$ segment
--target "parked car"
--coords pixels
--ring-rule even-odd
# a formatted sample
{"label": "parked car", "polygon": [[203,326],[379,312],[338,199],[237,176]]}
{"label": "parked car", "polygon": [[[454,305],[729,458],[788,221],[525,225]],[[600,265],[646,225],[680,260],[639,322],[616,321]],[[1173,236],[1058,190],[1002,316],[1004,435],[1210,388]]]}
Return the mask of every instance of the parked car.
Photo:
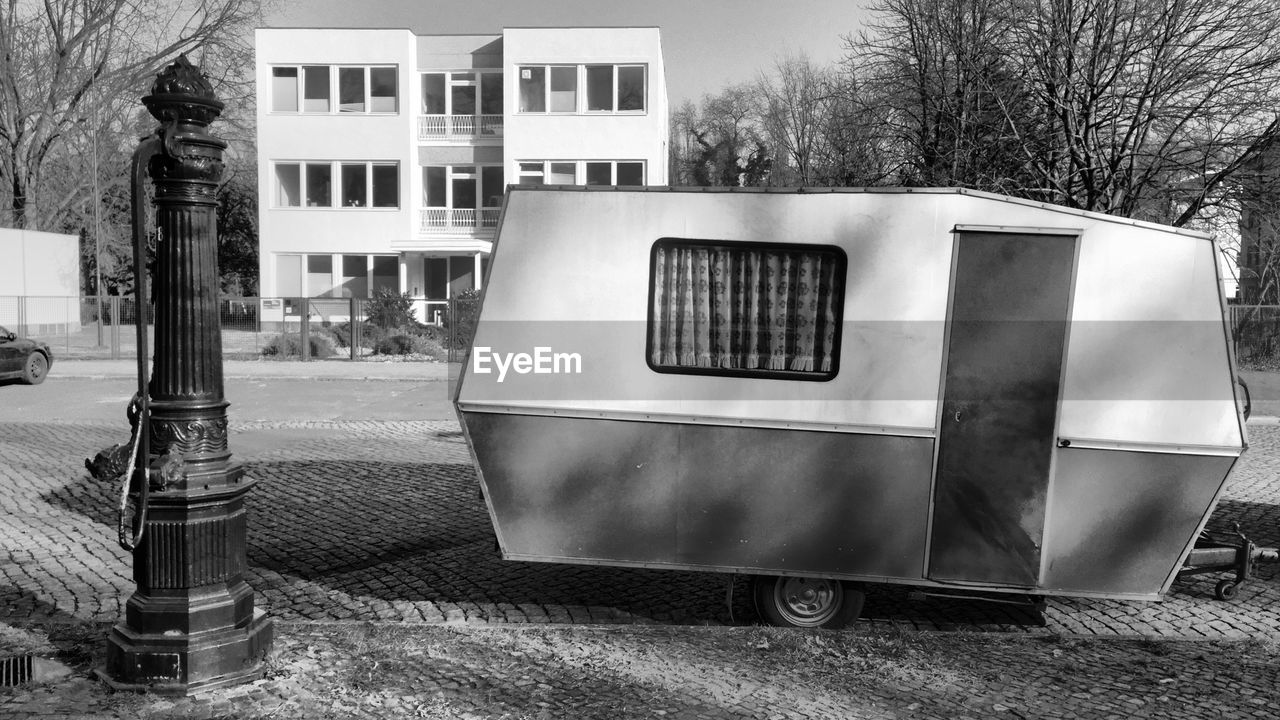
{"label": "parked car", "polygon": [[33,385],[43,382],[53,359],[49,346],[45,343],[19,337],[0,325],[0,380],[19,379],[28,384]]}

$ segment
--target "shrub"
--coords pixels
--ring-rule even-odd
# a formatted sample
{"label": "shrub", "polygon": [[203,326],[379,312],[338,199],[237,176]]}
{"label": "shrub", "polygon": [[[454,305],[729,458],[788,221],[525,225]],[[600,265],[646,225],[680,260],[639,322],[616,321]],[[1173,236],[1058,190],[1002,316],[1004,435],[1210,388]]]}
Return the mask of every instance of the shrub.
{"label": "shrub", "polygon": [[367,323],[386,329],[410,328],[418,325],[412,314],[412,300],[408,293],[401,294],[388,290],[378,290],[367,305]]}
{"label": "shrub", "polygon": [[426,356],[435,359],[443,358],[445,352],[438,342],[421,334],[398,334],[389,336],[377,343],[373,350],[374,354],[385,355],[409,355]]}
{"label": "shrub", "polygon": [[[301,340],[299,335],[287,334],[281,334],[271,338],[262,346],[261,355],[271,357],[301,357]],[[326,335],[308,334],[310,358],[327,358],[336,354],[332,338]]]}

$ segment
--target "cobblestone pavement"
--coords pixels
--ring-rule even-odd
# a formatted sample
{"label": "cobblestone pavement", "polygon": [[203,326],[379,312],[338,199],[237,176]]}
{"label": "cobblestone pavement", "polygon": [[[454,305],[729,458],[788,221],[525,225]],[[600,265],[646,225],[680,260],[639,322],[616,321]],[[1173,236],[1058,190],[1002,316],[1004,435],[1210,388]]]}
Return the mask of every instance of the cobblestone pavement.
{"label": "cobblestone pavement", "polygon": [[[469,643],[510,643],[520,652],[497,676],[534,684],[522,690],[529,700],[545,684],[550,718],[579,683],[572,678],[591,658],[653,648],[684,660],[625,666],[633,673],[668,673],[659,678],[632,677],[617,666],[595,668],[639,694],[610,696],[646,708],[651,718],[669,702],[678,717],[773,716],[774,701],[791,703],[779,717],[840,717],[849,698],[822,684],[785,687],[752,673],[751,703],[729,702],[739,688],[677,690],[675,681],[699,668],[698,652],[715,654],[723,643],[814,642],[745,626],[756,621],[742,581],[715,574],[507,562],[499,559],[465,446],[456,422],[243,423],[237,427],[230,447],[259,483],[248,497],[250,582],[262,607],[279,622],[275,662],[304,668],[316,652],[343,673],[342,632],[367,620],[417,636],[425,645],[456,643],[462,656],[456,672],[433,662],[428,691],[452,676],[459,687],[440,686],[444,700],[414,692],[416,706],[387,712],[391,715],[480,712],[483,718],[521,706],[515,699],[479,706],[464,652]],[[1088,708],[1124,708],[1108,674],[1093,667],[1122,667],[1126,657],[1149,655],[1170,668],[1211,666],[1208,680],[1175,676],[1178,705],[1161,705],[1160,696],[1136,695],[1151,716],[1215,715],[1275,717],[1276,643],[1280,641],[1280,581],[1276,565],[1264,565],[1232,603],[1213,600],[1214,575],[1176,583],[1164,603],[1050,598],[1042,614],[1024,606],[959,599],[914,599],[903,589],[874,589],[850,642],[909,629],[970,631],[980,637],[964,635],[996,669],[993,676],[955,651],[956,671],[981,674],[977,696],[1005,708],[1030,707],[1026,697],[1011,704],[989,698],[1002,681],[1017,693],[1054,684],[1055,637],[1109,636],[1103,643],[1072,640],[1071,653],[1105,691],[1103,699],[1074,698]],[[116,489],[89,479],[82,458],[125,438],[123,427],[92,424],[0,423],[0,542],[0,628],[91,628],[105,639],[105,626],[123,617],[123,604],[133,589],[128,556],[114,543]],[[1241,461],[1210,525],[1225,531],[1234,520],[1261,545],[1280,545],[1280,425],[1251,426],[1251,448]],[[881,706],[859,702],[857,717],[889,717],[877,707],[926,717],[987,716],[981,708],[966,710],[963,691],[947,705],[910,708],[911,683],[896,677]],[[266,707],[292,692],[283,678],[255,683],[253,708]],[[37,712],[27,691],[0,690],[0,716]],[[71,693],[94,711],[113,713],[100,690]],[[1072,674],[1058,683],[1063,698],[1095,692]],[[85,713],[55,702],[38,704],[72,716]],[[197,707],[208,710],[242,690],[233,690]],[[1117,636],[1177,640],[1150,646]],[[555,648],[518,649],[532,637]],[[587,642],[592,641],[565,657],[559,645]],[[196,705],[145,706],[191,713]],[[1215,644],[1181,642],[1190,639],[1256,641]],[[572,716],[631,717],[614,706],[609,713]],[[1233,677],[1226,656],[1243,662]],[[1025,716],[1052,716],[1050,706]],[[465,691],[465,700],[450,700],[452,690]],[[495,625],[538,624],[525,630]],[[1262,705],[1246,703],[1245,689]],[[512,690],[490,691],[499,700]]]}

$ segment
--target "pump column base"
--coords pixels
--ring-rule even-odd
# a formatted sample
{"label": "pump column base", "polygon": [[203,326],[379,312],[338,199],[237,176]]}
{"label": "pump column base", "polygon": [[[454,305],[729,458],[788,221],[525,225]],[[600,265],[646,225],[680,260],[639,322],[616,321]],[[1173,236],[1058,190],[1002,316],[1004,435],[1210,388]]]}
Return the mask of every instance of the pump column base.
{"label": "pump column base", "polygon": [[243,628],[225,628],[190,634],[173,631],[162,634],[139,633],[123,623],[115,625],[108,638],[106,668],[95,671],[99,678],[114,690],[152,693],[169,696],[183,696],[210,689],[247,682],[263,675],[266,669],[265,661],[273,642],[273,624],[262,610],[255,609],[249,625]]}

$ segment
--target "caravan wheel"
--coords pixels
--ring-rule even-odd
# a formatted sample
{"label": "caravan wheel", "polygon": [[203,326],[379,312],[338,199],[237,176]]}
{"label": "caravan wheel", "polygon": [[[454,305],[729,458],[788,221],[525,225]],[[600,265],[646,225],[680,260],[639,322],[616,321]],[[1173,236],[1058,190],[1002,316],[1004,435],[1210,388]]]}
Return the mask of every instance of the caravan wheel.
{"label": "caravan wheel", "polygon": [[753,594],[757,611],[769,624],[785,627],[842,628],[856,619],[862,610],[865,594],[859,586],[842,581],[821,578],[758,576],[753,581]]}

